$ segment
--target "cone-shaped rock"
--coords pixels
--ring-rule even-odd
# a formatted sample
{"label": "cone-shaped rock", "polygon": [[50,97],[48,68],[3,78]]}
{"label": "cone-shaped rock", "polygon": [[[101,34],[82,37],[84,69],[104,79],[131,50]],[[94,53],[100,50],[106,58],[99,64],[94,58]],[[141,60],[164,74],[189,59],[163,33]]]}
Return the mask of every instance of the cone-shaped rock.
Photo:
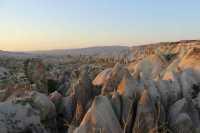
{"label": "cone-shaped rock", "polygon": [[74,133],[92,133],[96,132],[109,133],[122,133],[122,129],[121,128],[118,120],[116,116],[114,110],[113,112],[112,106],[110,102],[107,97],[103,96],[97,96],[94,100],[92,105],[90,109],[89,109],[80,125],[81,126],[77,128]]}
{"label": "cone-shaped rock", "polygon": [[112,69],[110,68],[108,68],[106,69],[97,75],[95,79],[93,80],[92,84],[96,86],[100,86],[104,84],[105,84],[106,81],[110,79],[112,71]]}
{"label": "cone-shaped rock", "polygon": [[148,132],[155,128],[156,127],[156,123],[154,122],[156,122],[155,117],[156,119],[155,113],[156,109],[153,103],[149,93],[147,89],[145,89],[142,94],[137,107],[137,114],[136,119],[134,123],[133,133],[138,132]]}

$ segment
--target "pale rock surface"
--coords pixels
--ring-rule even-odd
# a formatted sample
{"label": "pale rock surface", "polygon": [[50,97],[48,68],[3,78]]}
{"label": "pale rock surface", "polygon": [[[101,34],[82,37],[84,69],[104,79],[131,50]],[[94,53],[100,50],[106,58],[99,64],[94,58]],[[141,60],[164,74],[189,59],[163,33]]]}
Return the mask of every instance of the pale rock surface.
{"label": "pale rock surface", "polygon": [[110,68],[108,68],[98,74],[95,79],[94,79],[92,83],[94,83],[92,84],[96,86],[100,86],[104,84],[105,84],[106,81],[110,79],[112,71],[112,69]]}
{"label": "pale rock surface", "polygon": [[2,102],[4,103],[0,103],[0,129],[1,133],[24,133],[28,132],[35,133],[47,133],[47,132],[41,123],[41,120],[38,112],[35,110],[28,104],[25,105],[15,104],[11,102]]}
{"label": "pale rock surface", "polygon": [[137,110],[136,121],[135,119],[134,125],[133,132],[148,132],[155,128],[157,126],[155,122],[156,122],[156,109],[154,104],[151,98],[150,94],[147,89],[145,89],[142,94],[140,99],[138,103]]}
{"label": "pale rock surface", "polygon": [[86,114],[83,120],[80,125],[74,132],[75,133],[91,133],[95,132],[110,133],[122,133],[122,130],[118,120],[116,116],[114,110],[113,112],[112,106],[110,102],[107,97],[103,96],[99,96],[95,98],[91,107]]}

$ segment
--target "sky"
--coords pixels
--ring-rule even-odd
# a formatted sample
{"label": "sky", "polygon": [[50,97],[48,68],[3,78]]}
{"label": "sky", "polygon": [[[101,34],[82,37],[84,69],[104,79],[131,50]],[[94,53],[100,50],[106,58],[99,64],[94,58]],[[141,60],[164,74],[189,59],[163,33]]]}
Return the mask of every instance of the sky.
{"label": "sky", "polygon": [[15,51],[42,50],[75,48],[95,46],[116,45],[126,45],[130,46],[149,43],[167,41],[174,41],[192,39],[200,39],[200,0],[0,0],[0,50]]}

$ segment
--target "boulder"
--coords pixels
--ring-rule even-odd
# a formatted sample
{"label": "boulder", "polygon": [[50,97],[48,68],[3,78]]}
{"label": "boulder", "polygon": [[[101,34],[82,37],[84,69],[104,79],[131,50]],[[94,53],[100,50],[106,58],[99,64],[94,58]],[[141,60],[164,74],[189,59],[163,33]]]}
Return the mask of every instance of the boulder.
{"label": "boulder", "polygon": [[[33,91],[34,92],[31,92],[32,104],[31,104],[34,108],[39,110],[40,112],[41,120],[45,120],[54,119],[56,115],[56,111],[55,106],[49,99],[48,96],[45,95],[41,93]],[[49,115],[50,114],[52,115]]]}
{"label": "boulder", "polygon": [[[200,130],[199,130],[200,125],[199,114],[194,105],[191,99],[183,98],[174,103],[169,109],[169,123],[171,128],[175,131],[177,131],[176,127],[184,127],[183,129],[186,131],[192,128],[194,131],[195,129],[195,133],[198,133]],[[184,125],[187,123],[189,123],[188,125]],[[180,128],[179,130],[181,130]]]}
{"label": "boulder", "polygon": [[[27,103],[31,105],[34,109],[39,111],[40,118],[44,123],[48,125],[50,123],[48,123],[50,120],[52,124],[55,119],[56,115],[56,109],[54,104],[49,99],[45,94],[34,91],[23,90],[23,88],[18,88],[18,90],[14,92],[6,99],[6,101],[15,102],[13,103],[27,104]],[[56,125],[52,126],[55,127],[55,126]]]}
{"label": "boulder", "polygon": [[4,103],[0,103],[0,129],[1,133],[40,133],[47,133],[47,132],[41,123],[41,121],[39,113],[35,110],[28,104],[25,105],[17,104],[10,102],[2,102]]}
{"label": "boulder", "polygon": [[174,123],[172,128],[174,132],[175,133],[181,133],[179,132],[184,133],[195,133],[195,127],[194,127],[191,119],[188,114],[184,113],[182,113],[178,115],[175,122]]}
{"label": "boulder", "polygon": [[199,72],[192,69],[187,69],[183,71],[180,76],[180,81],[183,91],[183,95],[184,97],[188,97],[195,98],[197,95],[199,91],[200,93],[200,74]]}

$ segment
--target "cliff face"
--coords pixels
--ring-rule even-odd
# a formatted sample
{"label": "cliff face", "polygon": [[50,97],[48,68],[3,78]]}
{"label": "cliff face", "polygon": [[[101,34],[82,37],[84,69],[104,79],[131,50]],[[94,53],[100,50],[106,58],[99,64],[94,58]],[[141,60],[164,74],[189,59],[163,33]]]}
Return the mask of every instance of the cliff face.
{"label": "cliff face", "polygon": [[[103,50],[98,51],[98,53],[96,50],[96,54],[92,54],[92,57],[96,59],[102,60],[106,62],[112,62],[114,63],[119,62],[123,64],[127,64],[139,61],[146,57],[150,56],[155,55],[170,59],[173,55],[177,55],[182,57],[184,55],[190,50],[194,48],[198,49],[199,47],[200,49],[200,41],[198,40],[185,40],[187,41],[169,42],[165,42],[152,44],[133,46],[134,47],[118,48],[119,49],[112,48],[112,50],[110,51],[101,49],[103,48],[98,48]],[[89,53],[93,53],[95,52],[91,52]]]}
{"label": "cliff face", "polygon": [[137,46],[131,48],[132,53],[133,55],[133,59],[129,62],[128,66],[129,70],[133,73],[133,75],[142,77],[146,79],[152,79],[167,77],[168,74],[169,76],[169,72],[179,72],[177,71],[188,69],[188,68],[199,69],[199,63],[198,59],[200,56],[200,41],[196,41],[192,40],[194,41],[186,41],[172,42],[153,44],[149,45]]}
{"label": "cliff face", "polygon": [[157,54],[155,55],[173,54],[182,54],[183,51],[188,50],[195,48],[200,48],[200,41],[196,40],[192,40],[190,41],[185,41],[171,42],[167,42],[154,44],[150,44],[141,46],[134,46],[130,48],[134,56],[134,60],[137,60],[143,58],[147,56],[153,55]]}

